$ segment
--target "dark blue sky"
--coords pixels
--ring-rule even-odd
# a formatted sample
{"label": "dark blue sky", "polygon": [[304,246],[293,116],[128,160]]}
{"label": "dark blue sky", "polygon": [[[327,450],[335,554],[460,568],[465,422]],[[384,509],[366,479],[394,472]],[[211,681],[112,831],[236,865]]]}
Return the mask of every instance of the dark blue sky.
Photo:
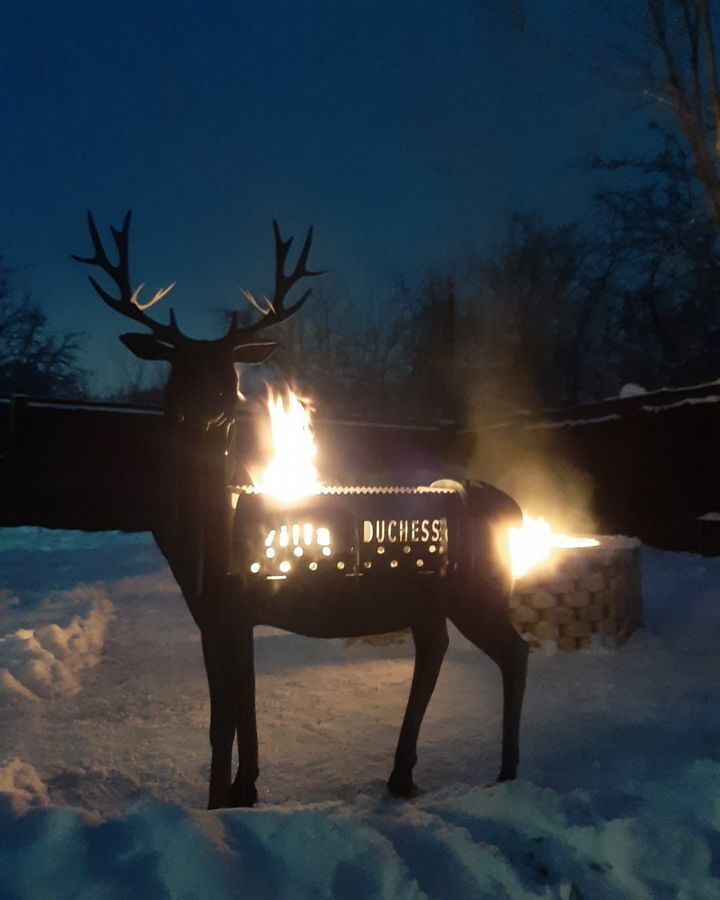
{"label": "dark blue sky", "polygon": [[326,285],[362,310],[382,298],[393,275],[456,263],[501,235],[508,212],[534,209],[557,221],[586,211],[593,183],[581,166],[593,155],[643,141],[641,125],[631,111],[640,94],[636,86],[620,89],[601,73],[618,67],[611,46],[621,36],[624,2],[603,4],[589,0],[526,2],[526,30],[513,30],[512,2],[392,0],[261,2],[178,0],[1,1],[0,78],[4,131],[0,147],[0,247],[22,282],[46,307],[54,326],[81,330],[90,335],[88,361],[101,387],[115,380],[130,357],[115,337],[127,326],[94,296],[81,267],[67,255],[88,250],[84,211],[91,206],[99,223],[118,222],[127,207],[134,209],[133,277],[151,290],[176,280],[172,303],[185,330],[209,337],[219,328],[215,309],[241,302],[238,285],[268,289],[272,271],[271,218],[277,217],[286,231],[301,232],[309,221],[316,225],[314,261],[333,272]]}

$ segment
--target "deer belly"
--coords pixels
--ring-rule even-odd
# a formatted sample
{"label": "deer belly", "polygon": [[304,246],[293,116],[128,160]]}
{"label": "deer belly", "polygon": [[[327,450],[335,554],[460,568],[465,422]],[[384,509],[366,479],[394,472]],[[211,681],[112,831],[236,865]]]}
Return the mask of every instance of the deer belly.
{"label": "deer belly", "polygon": [[378,579],[349,576],[343,579],[328,579],[324,585],[320,579],[294,579],[265,590],[238,591],[237,601],[251,607],[247,611],[254,624],[270,625],[299,634],[314,637],[351,637],[400,630],[410,626],[431,609],[445,606],[445,601],[439,583],[424,583],[422,578],[400,576],[391,583],[383,583]]}

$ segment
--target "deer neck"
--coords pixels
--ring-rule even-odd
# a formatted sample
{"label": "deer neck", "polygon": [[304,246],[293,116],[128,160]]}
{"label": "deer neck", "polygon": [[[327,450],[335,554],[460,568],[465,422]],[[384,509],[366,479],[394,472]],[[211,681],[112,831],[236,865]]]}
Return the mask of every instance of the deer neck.
{"label": "deer neck", "polygon": [[161,506],[154,536],[167,561],[196,621],[201,628],[209,604],[220,601],[221,587],[229,562],[231,511],[227,489],[229,473],[228,458],[228,429],[224,427],[205,429],[174,425],[168,432],[168,466],[165,475],[165,501]]}

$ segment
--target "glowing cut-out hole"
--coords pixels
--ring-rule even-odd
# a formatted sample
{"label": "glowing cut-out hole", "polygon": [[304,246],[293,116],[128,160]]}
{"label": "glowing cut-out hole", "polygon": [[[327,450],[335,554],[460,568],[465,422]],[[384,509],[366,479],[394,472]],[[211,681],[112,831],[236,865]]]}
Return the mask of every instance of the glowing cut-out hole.
{"label": "glowing cut-out hole", "polygon": [[397,568],[398,566],[398,561],[396,560],[391,560],[390,564],[391,568]]}
{"label": "glowing cut-out hole", "polygon": [[287,547],[289,543],[289,531],[287,526],[283,525],[280,530],[279,543],[281,547]]}
{"label": "glowing cut-out hole", "polygon": [[429,553],[433,554],[436,553],[437,549],[438,548],[434,545],[430,545],[428,548]]}
{"label": "glowing cut-out hole", "polygon": [[332,549],[328,546],[323,546],[322,549],[322,554],[327,557],[329,557],[332,553]]}
{"label": "glowing cut-out hole", "polygon": [[250,570],[253,574],[257,574],[261,569],[261,565],[259,562],[255,562],[250,565]]}
{"label": "glowing cut-out hole", "polygon": [[271,559],[275,557],[275,550],[271,547],[269,547],[266,551],[266,556]]}
{"label": "glowing cut-out hole", "polygon": [[330,533],[328,527],[319,527],[317,530],[316,537],[317,543],[321,546],[326,546],[330,544]]}
{"label": "glowing cut-out hole", "polygon": [[291,571],[292,567],[291,563],[287,560],[283,560],[279,565],[279,571],[286,574]]}
{"label": "glowing cut-out hole", "polygon": [[275,529],[272,529],[268,534],[265,541],[265,547],[269,547],[273,544],[275,539],[276,533]]}
{"label": "glowing cut-out hole", "polygon": [[411,553],[411,548],[408,544],[403,547],[403,551],[406,555],[407,554]]}
{"label": "glowing cut-out hole", "polygon": [[382,555],[385,553],[385,549],[383,546],[379,546],[378,545],[377,550],[378,555]]}
{"label": "glowing cut-out hole", "polygon": [[306,523],[303,527],[303,540],[306,546],[312,545],[313,540],[313,535],[314,529],[312,524]]}
{"label": "glowing cut-out hole", "polygon": [[300,543],[300,524],[293,524],[291,529],[292,537],[292,541],[293,545],[297,547]]}
{"label": "glowing cut-out hole", "polygon": [[345,564],[343,561],[339,561],[337,564],[337,569],[340,570],[344,570],[345,568]]}
{"label": "glowing cut-out hole", "polygon": [[304,552],[303,548],[299,546],[295,546],[293,551],[294,555],[299,558],[303,556]]}
{"label": "glowing cut-out hole", "polygon": [[424,566],[424,562],[423,559],[417,559],[416,561],[416,565],[418,568],[422,568]]}
{"label": "glowing cut-out hole", "polygon": [[367,559],[364,563],[364,568],[366,569],[370,569],[372,566],[372,562],[368,560]]}
{"label": "glowing cut-out hole", "polygon": [[318,563],[314,561],[313,561],[309,563],[309,569],[312,571],[316,571],[318,567]]}

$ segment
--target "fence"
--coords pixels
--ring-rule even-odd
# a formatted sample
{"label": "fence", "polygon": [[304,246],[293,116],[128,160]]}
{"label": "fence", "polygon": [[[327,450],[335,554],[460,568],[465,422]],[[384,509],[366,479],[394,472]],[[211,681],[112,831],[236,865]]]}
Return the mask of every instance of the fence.
{"label": "fence", "polygon": [[[588,487],[587,513],[599,531],[636,535],[650,544],[720,554],[720,522],[701,516],[720,511],[720,382],[678,390],[668,390],[567,409],[520,415],[471,427],[442,423],[395,422],[319,419],[316,424],[322,475],[333,483],[373,483],[418,484],[446,474],[468,473],[518,493],[514,486],[541,460],[545,469],[556,470],[557,497],[562,498],[568,472],[578,475]],[[165,452],[166,429],[159,409],[108,403],[74,403],[17,398],[0,401],[0,525],[34,524],[65,528],[147,530]],[[240,453],[250,460],[253,453],[253,431],[247,414],[240,414]]]}

